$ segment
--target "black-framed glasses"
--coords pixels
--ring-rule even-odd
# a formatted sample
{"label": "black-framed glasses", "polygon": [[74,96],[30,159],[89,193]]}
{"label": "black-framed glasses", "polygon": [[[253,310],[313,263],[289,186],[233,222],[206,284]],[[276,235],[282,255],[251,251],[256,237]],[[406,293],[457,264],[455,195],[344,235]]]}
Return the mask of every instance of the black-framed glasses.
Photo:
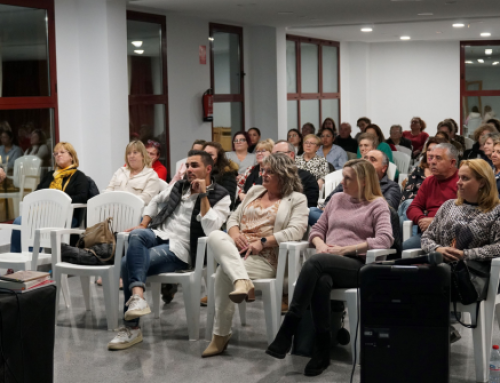
{"label": "black-framed glasses", "polygon": [[304,142],[304,145],[319,145],[319,144],[315,142],[311,142],[307,141],[308,142]]}
{"label": "black-framed glasses", "polygon": [[277,151],[272,154],[280,153],[287,154],[293,152],[291,151]]}

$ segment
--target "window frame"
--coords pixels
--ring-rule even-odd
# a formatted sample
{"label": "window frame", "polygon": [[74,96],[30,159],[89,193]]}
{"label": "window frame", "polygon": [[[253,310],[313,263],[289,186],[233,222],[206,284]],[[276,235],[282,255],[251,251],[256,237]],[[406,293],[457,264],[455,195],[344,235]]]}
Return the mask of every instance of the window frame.
{"label": "window frame", "polygon": [[[286,40],[295,42],[296,77],[296,93],[287,93],[287,101],[297,101],[297,120],[298,124],[297,129],[301,129],[301,105],[300,100],[319,100],[319,122],[318,133],[324,120],[327,116],[323,118],[323,108],[321,100],[332,99],[339,99],[339,126],[341,122],[341,89],[340,66],[340,42],[286,34]],[[318,93],[302,93],[301,68],[301,43],[308,43],[318,45]],[[337,47],[337,72],[338,92],[333,93],[329,92],[323,92],[323,46]]]}

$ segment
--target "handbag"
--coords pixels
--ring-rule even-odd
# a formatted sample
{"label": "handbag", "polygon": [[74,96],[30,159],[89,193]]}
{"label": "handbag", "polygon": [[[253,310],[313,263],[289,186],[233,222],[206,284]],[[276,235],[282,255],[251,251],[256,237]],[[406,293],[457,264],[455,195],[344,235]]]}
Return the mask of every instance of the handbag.
{"label": "handbag", "polygon": [[477,328],[477,323],[465,324],[461,322],[458,316],[456,306],[458,301],[466,305],[476,302],[476,322],[479,312],[479,308],[480,302],[486,299],[490,277],[491,262],[482,262],[470,260],[466,262],[462,260],[459,261],[450,263],[452,283],[451,295],[451,299],[453,303],[454,313],[455,317],[460,324],[468,328]]}

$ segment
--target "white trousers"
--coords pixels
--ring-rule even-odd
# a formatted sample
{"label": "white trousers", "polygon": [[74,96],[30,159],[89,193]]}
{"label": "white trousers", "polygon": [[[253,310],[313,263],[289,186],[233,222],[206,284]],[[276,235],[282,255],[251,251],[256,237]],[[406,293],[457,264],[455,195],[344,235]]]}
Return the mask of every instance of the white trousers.
{"label": "white trousers", "polygon": [[215,281],[215,312],[214,335],[225,336],[231,334],[231,326],[236,304],[229,299],[229,293],[234,290],[234,281],[241,279],[255,279],[276,278],[276,271],[263,257],[256,255],[251,255],[245,260],[240,255],[235,243],[227,233],[220,231],[214,231],[208,237],[207,243],[214,255],[214,259],[219,265],[216,272]]}

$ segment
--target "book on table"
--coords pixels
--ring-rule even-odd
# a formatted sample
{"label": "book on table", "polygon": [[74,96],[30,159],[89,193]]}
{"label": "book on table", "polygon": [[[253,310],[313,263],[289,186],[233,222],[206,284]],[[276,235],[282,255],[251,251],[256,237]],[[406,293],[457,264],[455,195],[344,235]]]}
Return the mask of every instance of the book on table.
{"label": "book on table", "polygon": [[0,288],[3,288],[15,291],[16,292],[22,292],[50,284],[54,281],[50,281],[50,274],[45,272],[31,271],[19,271],[14,273],[0,276]]}

